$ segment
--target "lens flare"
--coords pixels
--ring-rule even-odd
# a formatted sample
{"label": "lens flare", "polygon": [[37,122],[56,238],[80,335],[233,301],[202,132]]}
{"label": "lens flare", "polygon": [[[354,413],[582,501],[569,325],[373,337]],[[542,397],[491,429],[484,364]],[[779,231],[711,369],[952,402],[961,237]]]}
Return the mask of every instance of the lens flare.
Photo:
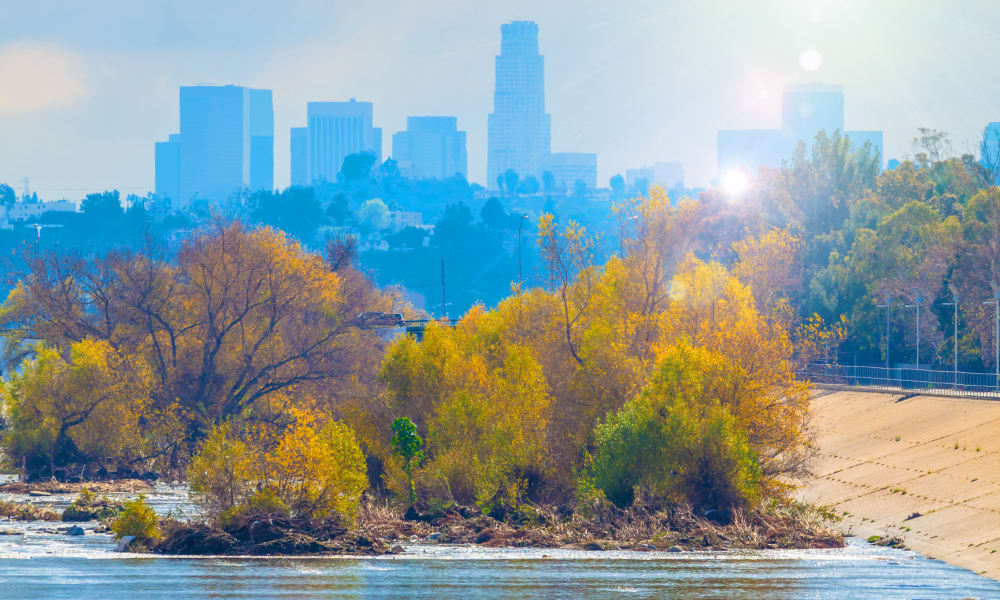
{"label": "lens flare", "polygon": [[804,51],[800,56],[799,62],[803,70],[810,72],[818,71],[822,64],[822,55],[816,50],[811,48]]}
{"label": "lens flare", "polygon": [[749,179],[743,171],[738,170],[734,170],[725,174],[722,180],[722,190],[731,198],[737,198],[743,195],[746,191],[749,185]]}

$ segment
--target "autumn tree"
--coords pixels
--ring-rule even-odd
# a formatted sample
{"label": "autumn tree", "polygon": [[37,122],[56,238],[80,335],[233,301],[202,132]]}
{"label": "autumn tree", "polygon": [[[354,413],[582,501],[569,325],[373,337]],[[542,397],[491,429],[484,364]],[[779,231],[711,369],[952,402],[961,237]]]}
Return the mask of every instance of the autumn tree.
{"label": "autumn tree", "polygon": [[92,468],[134,464],[148,456],[150,445],[144,437],[143,423],[153,416],[150,410],[153,376],[148,366],[138,357],[119,354],[105,341],[88,338],[72,344],[64,351],[51,347],[42,347],[14,373],[4,380],[2,390],[4,419],[6,423],[3,439],[4,454],[14,467],[25,466],[28,476],[43,473],[55,477],[57,466],[78,465]]}

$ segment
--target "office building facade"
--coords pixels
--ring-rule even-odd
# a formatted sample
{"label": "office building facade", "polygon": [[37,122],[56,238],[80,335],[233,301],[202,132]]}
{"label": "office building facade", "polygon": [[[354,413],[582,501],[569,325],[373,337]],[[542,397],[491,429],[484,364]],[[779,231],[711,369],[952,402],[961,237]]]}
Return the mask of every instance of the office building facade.
{"label": "office building facade", "polygon": [[501,26],[501,51],[495,60],[495,80],[494,109],[488,118],[488,144],[487,187],[497,186],[497,177],[512,168],[523,178],[528,175],[539,176],[550,152],[551,131],[551,116],[545,112],[544,83],[544,58],[539,53],[537,24],[527,21],[515,21]]}
{"label": "office building facade", "polygon": [[589,191],[597,188],[597,155],[592,153],[550,153],[543,166],[543,171],[552,172],[557,188],[573,191],[578,180],[583,181]]}
{"label": "office building facade", "polygon": [[171,135],[167,142],[160,142],[155,145],[156,193],[162,198],[169,198],[173,209],[185,209],[194,199],[205,199],[211,204],[220,204],[242,191],[273,190],[273,104],[271,90],[260,90],[230,85],[201,85],[180,87],[180,133]]}
{"label": "office building facade", "polygon": [[308,171],[308,179],[310,183],[324,181],[335,182],[347,155],[368,152],[374,153],[376,164],[382,163],[382,129],[373,126],[373,105],[369,102],[359,102],[352,99],[347,102],[311,102],[307,103]]}
{"label": "office building facade", "polygon": [[850,139],[852,147],[860,148],[866,144],[882,158],[883,152],[883,136],[881,131],[845,130],[844,113],[844,96],[842,86],[816,83],[806,83],[787,86],[782,95],[782,123],[780,129],[736,130],[720,130],[717,134],[717,166],[720,174],[736,169],[754,173],[762,166],[780,167],[782,163],[789,160],[800,142],[809,147],[819,132],[824,131],[828,136],[838,131]]}
{"label": "office building facade", "polygon": [[409,163],[418,177],[444,179],[459,174],[466,177],[467,171],[466,132],[457,130],[457,117],[407,117],[407,130],[393,135],[392,142],[392,158],[400,163]]}

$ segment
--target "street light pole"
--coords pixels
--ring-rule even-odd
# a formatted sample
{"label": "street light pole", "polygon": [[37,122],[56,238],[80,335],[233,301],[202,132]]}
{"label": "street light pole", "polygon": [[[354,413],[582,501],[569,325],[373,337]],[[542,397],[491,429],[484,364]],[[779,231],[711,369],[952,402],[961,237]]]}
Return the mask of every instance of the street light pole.
{"label": "street light pole", "polygon": [[883,291],[885,301],[885,305],[877,305],[877,308],[884,308],[887,310],[886,325],[886,368],[887,370],[886,377],[889,378],[890,360],[890,324],[891,306],[893,297],[891,292],[887,291]]}
{"label": "street light pole", "polygon": [[952,295],[953,302],[949,303],[944,303],[945,306],[954,306],[954,345],[953,349],[954,355],[954,382],[957,387],[958,381],[958,319],[959,297],[959,293],[956,287],[952,284],[948,284],[948,288]]}
{"label": "street light pole", "polygon": [[1000,390],[1000,284],[993,282],[991,286],[993,290],[993,300],[984,302],[985,305],[994,305],[995,321],[994,344],[995,371],[996,377],[996,387]]}
{"label": "street light pole", "polygon": [[920,358],[920,323],[922,296],[919,290],[914,290],[914,304],[910,305],[905,305],[906,308],[916,308],[916,369],[919,370],[920,366],[919,362]]}

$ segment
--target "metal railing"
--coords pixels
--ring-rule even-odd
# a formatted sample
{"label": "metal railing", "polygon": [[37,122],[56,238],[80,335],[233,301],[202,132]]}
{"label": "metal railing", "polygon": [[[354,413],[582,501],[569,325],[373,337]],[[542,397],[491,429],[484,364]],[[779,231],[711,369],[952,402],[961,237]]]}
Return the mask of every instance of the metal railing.
{"label": "metal railing", "polygon": [[949,371],[895,367],[848,366],[822,363],[812,363],[799,371],[799,377],[821,385],[829,385],[864,390],[888,391],[906,393],[923,393],[1000,399],[1000,384],[995,373],[982,373]]}

